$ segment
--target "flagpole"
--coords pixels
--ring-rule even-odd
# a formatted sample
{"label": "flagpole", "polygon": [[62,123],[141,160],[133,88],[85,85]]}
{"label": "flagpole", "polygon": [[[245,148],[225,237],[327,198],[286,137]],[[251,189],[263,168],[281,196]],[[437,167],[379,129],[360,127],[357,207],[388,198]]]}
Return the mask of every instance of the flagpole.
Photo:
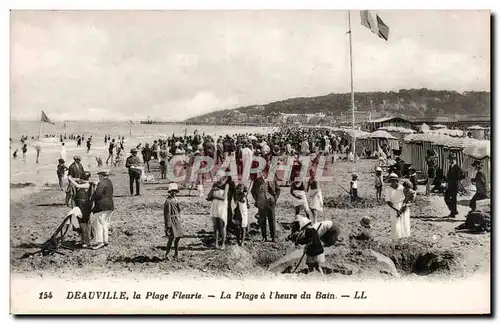
{"label": "flagpole", "polygon": [[[38,139],[41,139],[42,137],[43,120],[43,119],[41,116],[39,130],[39,134]],[[43,115],[43,112],[42,113]]]}
{"label": "flagpole", "polygon": [[351,96],[352,118],[353,143],[352,147],[353,153],[353,162],[355,162],[356,156],[356,144],[355,121],[355,108],[354,95],[353,72],[353,66],[352,43],[352,39],[351,20],[350,11],[348,10],[349,37],[349,41],[350,63],[350,80]]}

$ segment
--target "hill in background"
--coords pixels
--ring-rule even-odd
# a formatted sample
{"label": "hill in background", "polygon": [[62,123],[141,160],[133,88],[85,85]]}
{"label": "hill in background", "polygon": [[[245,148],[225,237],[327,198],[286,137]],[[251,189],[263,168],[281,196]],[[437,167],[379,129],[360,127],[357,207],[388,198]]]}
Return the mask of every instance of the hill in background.
{"label": "hill in background", "polygon": [[[490,116],[490,92],[479,92],[473,91],[461,93],[454,91],[429,90],[424,88],[386,92],[373,92],[355,93],[356,110],[365,112],[373,118],[396,116],[412,119],[417,118],[434,119],[438,117],[451,117],[462,118],[468,116]],[[294,98],[262,105],[255,105],[217,111],[188,119],[187,122],[204,123],[208,124],[217,123],[274,123],[296,121],[307,124],[321,124],[326,125],[337,124],[348,120],[351,113],[350,93],[337,94],[333,93],[323,96],[304,98]]]}

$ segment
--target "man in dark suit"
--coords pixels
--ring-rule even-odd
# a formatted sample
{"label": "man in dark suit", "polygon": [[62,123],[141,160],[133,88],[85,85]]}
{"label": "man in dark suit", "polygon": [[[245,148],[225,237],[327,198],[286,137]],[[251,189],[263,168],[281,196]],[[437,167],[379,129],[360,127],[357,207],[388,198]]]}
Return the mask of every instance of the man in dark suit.
{"label": "man in dark suit", "polygon": [[94,249],[99,249],[109,244],[108,238],[109,234],[108,232],[110,220],[114,210],[113,191],[113,185],[109,178],[109,171],[103,170],[98,172],[99,178],[99,182],[93,195],[91,200],[94,205],[92,212],[93,212],[93,219],[92,228],[97,245],[92,248]]}
{"label": "man in dark suit", "polygon": [[133,195],[134,187],[134,183],[135,181],[136,189],[136,196],[140,196],[140,182],[139,182],[141,175],[141,170],[137,168],[142,164],[140,160],[137,156],[138,151],[135,147],[131,149],[131,154],[126,160],[126,168],[128,168],[129,178],[130,194]]}
{"label": "man in dark suit", "polygon": [[263,175],[261,172],[254,182],[251,190],[252,196],[255,201],[255,205],[258,209],[258,213],[259,217],[258,221],[262,236],[263,242],[267,241],[267,223],[269,223],[269,228],[271,236],[271,241],[275,243],[276,237],[276,221],[275,212],[276,202],[280,194],[280,189],[277,181],[277,177],[275,176],[268,180],[264,179]]}
{"label": "man in dark suit", "polygon": [[[85,171],[83,166],[81,163],[81,157],[79,156],[74,156],[74,162],[69,166],[68,171],[68,177],[74,179],[75,181],[79,179],[84,175]],[[66,192],[65,202],[67,206],[70,206],[70,202],[71,203],[71,207],[73,207],[73,198],[76,192],[75,188],[71,185],[71,182],[69,182],[68,185]]]}
{"label": "man in dark suit", "polygon": [[457,207],[457,197],[459,184],[462,179],[464,179],[464,175],[463,172],[457,163],[457,159],[455,153],[451,152],[448,157],[450,165],[447,175],[447,187],[444,198],[447,205],[450,211],[450,213],[447,217],[455,218],[458,214]]}

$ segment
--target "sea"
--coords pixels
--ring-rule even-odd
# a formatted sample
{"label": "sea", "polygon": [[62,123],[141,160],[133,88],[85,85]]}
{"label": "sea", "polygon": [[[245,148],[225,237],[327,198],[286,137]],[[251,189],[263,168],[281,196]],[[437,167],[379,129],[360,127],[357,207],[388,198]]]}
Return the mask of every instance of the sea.
{"label": "sea", "polygon": [[[142,124],[138,123],[132,124],[125,122],[94,122],[78,121],[62,123],[56,122],[54,126],[45,122],[42,126],[42,140],[31,140],[32,136],[36,138],[39,133],[40,122],[35,121],[10,121],[10,184],[31,183],[38,186],[57,183],[56,169],[58,160],[61,156],[61,143],[59,138],[44,138],[45,134],[70,134],[83,135],[87,138],[92,135],[93,143],[89,154],[84,141],[81,147],[77,147],[75,140],[65,140],[66,154],[66,165],[71,164],[73,155],[80,155],[85,168],[91,172],[97,170],[96,157],[100,157],[104,163],[107,157],[107,148],[104,142],[104,136],[109,134],[113,138],[117,139],[119,135],[125,137],[125,151],[127,152],[133,147],[140,143],[152,143],[154,139],[166,138],[174,135],[192,135],[196,131],[216,137],[236,133],[266,134],[277,130],[272,127],[255,127],[200,125],[170,124],[166,125],[152,124]],[[22,156],[22,145],[20,140],[23,135],[29,136],[26,160]],[[34,146],[38,144],[41,148],[39,163],[36,163],[36,152]],[[19,150],[17,158],[12,157],[15,149]]]}

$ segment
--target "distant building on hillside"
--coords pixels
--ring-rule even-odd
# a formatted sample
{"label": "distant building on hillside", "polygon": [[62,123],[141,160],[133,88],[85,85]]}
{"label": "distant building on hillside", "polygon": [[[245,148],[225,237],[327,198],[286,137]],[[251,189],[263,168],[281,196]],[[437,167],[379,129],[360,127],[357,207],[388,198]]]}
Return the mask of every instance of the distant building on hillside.
{"label": "distant building on hillside", "polygon": [[414,123],[409,120],[398,117],[383,117],[385,118],[381,118],[373,119],[369,120],[364,123],[363,128],[365,131],[372,132],[382,127],[386,127],[391,126],[409,128],[407,129],[412,129]]}
{"label": "distant building on hillside", "polygon": [[422,124],[424,123],[430,126],[439,124],[447,126],[449,128],[457,128],[464,129],[471,126],[479,126],[487,128],[491,126],[491,116],[469,116],[465,117],[448,117],[426,118],[412,119],[413,124]]}

